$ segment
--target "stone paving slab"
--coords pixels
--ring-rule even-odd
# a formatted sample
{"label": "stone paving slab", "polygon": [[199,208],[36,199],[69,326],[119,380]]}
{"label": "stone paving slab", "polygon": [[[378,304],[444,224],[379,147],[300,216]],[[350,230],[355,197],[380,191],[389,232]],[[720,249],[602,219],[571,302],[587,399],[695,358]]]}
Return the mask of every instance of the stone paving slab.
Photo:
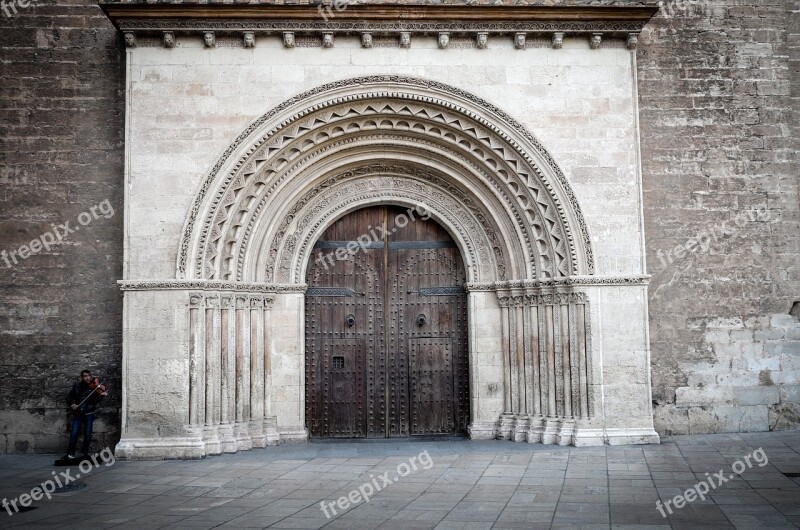
{"label": "stone paving slab", "polygon": [[[0,498],[4,498],[6,515],[0,514],[0,528],[195,529],[226,528],[345,529],[475,529],[600,528],[604,529],[797,528],[800,523],[800,480],[784,474],[800,472],[800,431],[768,433],[679,436],[664,440],[662,445],[583,448],[549,446],[498,441],[438,441],[288,445],[191,461],[114,462],[110,465],[54,468],[54,455],[0,455]],[[63,472],[84,488],[32,500],[32,510],[16,513],[11,503],[55,476],[66,482]],[[702,483],[709,491],[697,499]]]}

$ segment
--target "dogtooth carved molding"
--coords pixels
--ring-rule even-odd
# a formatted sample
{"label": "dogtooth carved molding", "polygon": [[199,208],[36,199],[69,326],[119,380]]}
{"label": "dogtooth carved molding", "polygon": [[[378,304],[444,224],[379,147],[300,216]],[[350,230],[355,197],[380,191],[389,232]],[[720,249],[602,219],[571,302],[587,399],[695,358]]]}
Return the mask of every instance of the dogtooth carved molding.
{"label": "dogtooth carved molding", "polygon": [[[506,238],[525,241],[526,251],[510,248],[506,250],[517,262],[512,265],[513,275],[537,278],[561,277],[593,273],[594,263],[588,231],[576,197],[558,165],[531,133],[500,109],[465,91],[437,82],[402,76],[369,76],[327,84],[290,99],[258,119],[234,141],[201,184],[185,224],[177,263],[177,277],[243,281],[271,280],[268,273],[278,255],[275,248],[258,273],[245,267],[251,249],[275,237],[263,238],[276,222],[264,219],[264,212],[276,213],[282,205],[296,201],[299,187],[312,188],[332,175],[323,169],[334,162],[340,168],[366,156],[355,148],[368,145],[373,151],[380,148],[383,158],[399,165],[415,166],[414,155],[397,147],[403,143],[427,150],[438,165],[436,173],[462,189],[471,191],[473,201],[488,208],[482,215],[506,224]],[[346,141],[355,146],[351,152],[344,147]]]}

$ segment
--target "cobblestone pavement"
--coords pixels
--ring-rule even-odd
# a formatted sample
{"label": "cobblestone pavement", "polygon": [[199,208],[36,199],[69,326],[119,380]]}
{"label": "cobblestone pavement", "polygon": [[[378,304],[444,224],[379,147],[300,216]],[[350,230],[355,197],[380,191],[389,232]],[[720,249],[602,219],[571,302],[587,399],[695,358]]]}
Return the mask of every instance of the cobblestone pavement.
{"label": "cobblestone pavement", "polygon": [[[52,455],[0,455],[0,495],[11,501],[66,469],[86,487],[33,501],[34,510],[6,515],[0,515],[0,527],[53,528],[345,528],[471,529],[476,528],[693,528],[698,526],[750,528],[797,528],[800,523],[800,479],[785,476],[800,471],[800,431],[772,433],[681,436],[666,439],[661,445],[585,448],[532,445],[502,441],[474,442],[467,441],[347,443],[319,443],[275,447],[193,461],[122,462],[101,465],[83,474],[79,468],[54,468]],[[674,497],[704,481],[709,493],[677,509]],[[662,506],[663,518],[655,501],[661,497]]]}

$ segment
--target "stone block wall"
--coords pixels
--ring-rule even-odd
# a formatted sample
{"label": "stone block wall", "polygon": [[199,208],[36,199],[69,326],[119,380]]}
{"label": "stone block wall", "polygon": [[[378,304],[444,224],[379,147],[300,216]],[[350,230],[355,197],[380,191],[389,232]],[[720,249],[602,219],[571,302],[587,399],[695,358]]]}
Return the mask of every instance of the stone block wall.
{"label": "stone block wall", "polygon": [[[122,297],[115,283],[122,273],[124,82],[123,54],[119,39],[111,24],[93,2],[32,2],[0,13],[0,251],[6,252],[0,263],[0,453],[59,452],[66,451],[66,395],[84,367],[93,370],[111,385],[111,395],[102,406],[95,429],[97,445],[101,448],[119,439]],[[18,254],[29,255],[22,245],[42,246],[42,236],[49,247],[22,259]],[[112,215],[91,215],[92,206],[97,213],[114,211]]]}
{"label": "stone block wall", "polygon": [[800,298],[800,223],[798,191],[798,48],[800,41],[797,1],[668,0],[642,36],[638,57],[642,132],[645,220],[648,272],[653,275],[650,294],[650,324],[656,429],[663,433],[728,432],[798,428],[798,315],[792,308]]}

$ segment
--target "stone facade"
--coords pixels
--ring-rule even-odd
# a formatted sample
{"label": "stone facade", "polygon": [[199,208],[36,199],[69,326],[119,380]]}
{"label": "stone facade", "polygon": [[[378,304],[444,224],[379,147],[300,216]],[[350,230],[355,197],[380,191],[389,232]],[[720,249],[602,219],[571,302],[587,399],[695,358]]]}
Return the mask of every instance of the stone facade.
{"label": "stone facade", "polygon": [[[652,277],[650,307],[656,428],[663,433],[696,433],[798,428],[796,309],[789,313],[800,298],[798,167],[798,25],[798,3],[790,1],[743,2],[735,1],[710,2],[690,0],[668,2],[640,39],[639,66],[648,269]],[[677,253],[673,250],[688,243],[692,250]]]}
{"label": "stone facade", "polygon": [[[174,278],[173,245],[185,219],[169,209],[185,211],[196,188],[172,177],[155,184],[154,228],[171,243],[149,252],[134,232],[126,270],[147,273],[132,275],[122,270],[123,144],[127,68],[141,94],[150,89],[150,108],[132,108],[132,118],[149,115],[154,126],[143,128],[138,142],[158,156],[191,147],[192,156],[171,156],[165,173],[201,176],[251,120],[296,93],[330,79],[369,74],[388,53],[383,37],[370,37],[374,63],[351,63],[345,73],[327,63],[312,63],[320,53],[357,53],[364,40],[336,38],[328,49],[274,48],[275,54],[296,54],[279,69],[240,64],[250,96],[242,98],[235,83],[225,83],[228,64],[246,50],[217,35],[214,49],[205,49],[200,34],[189,41],[178,36],[168,80],[124,58],[124,40],[95,6],[30,4],[12,17],[0,16],[0,51],[4,57],[2,148],[2,250],[16,248],[109,198],[117,214],[98,219],[54,248],[7,268],[1,261],[0,346],[5,384],[0,405],[3,452],[57,451],[66,444],[61,402],[70,382],[85,365],[107,376],[112,386],[121,389],[122,305],[117,278]],[[671,0],[638,38],[638,77],[645,229],[648,271],[653,276],[648,299],[656,428],[660,432],[721,432],[797,427],[797,315],[787,316],[798,295],[798,207],[796,141],[797,67],[797,9],[793,2],[706,2]],[[473,79],[459,61],[442,74],[439,64],[398,63],[394,71],[424,77],[444,77],[513,112],[555,154],[578,194],[594,198],[580,203],[602,237],[596,266],[605,271],[643,271],[634,252],[625,254],[635,236],[609,237],[633,228],[626,219],[600,220],[616,197],[602,192],[631,174],[618,166],[632,163],[612,146],[629,140],[616,120],[599,122],[591,117],[631,114],[630,102],[597,96],[598,90],[621,90],[631,78],[630,63],[613,59],[597,79],[587,76],[585,65],[549,63],[559,45],[566,57],[625,57],[624,42],[590,51],[592,39],[528,39],[526,58],[541,61],[539,69],[504,68],[505,61],[494,59],[486,74]],[[498,52],[495,38],[488,38],[488,49],[451,35],[442,51],[442,36],[414,39],[411,50],[466,56]],[[119,439],[119,391],[107,403],[99,431],[104,445]],[[547,100],[546,113],[507,96],[507,86],[527,87],[531,101]],[[176,96],[187,105],[194,105],[198,118],[171,126]],[[708,231],[726,219],[736,231],[715,239]],[[140,58],[165,50],[136,42]],[[643,366],[619,364],[620,375],[640,373]],[[165,312],[163,326],[170,326],[185,313]],[[612,148],[595,156],[584,152],[607,143]],[[498,51],[512,59],[514,39]],[[693,239],[699,241],[686,252],[673,251]],[[142,330],[143,337],[157,337],[158,329]],[[253,58],[264,47],[256,35]]]}

